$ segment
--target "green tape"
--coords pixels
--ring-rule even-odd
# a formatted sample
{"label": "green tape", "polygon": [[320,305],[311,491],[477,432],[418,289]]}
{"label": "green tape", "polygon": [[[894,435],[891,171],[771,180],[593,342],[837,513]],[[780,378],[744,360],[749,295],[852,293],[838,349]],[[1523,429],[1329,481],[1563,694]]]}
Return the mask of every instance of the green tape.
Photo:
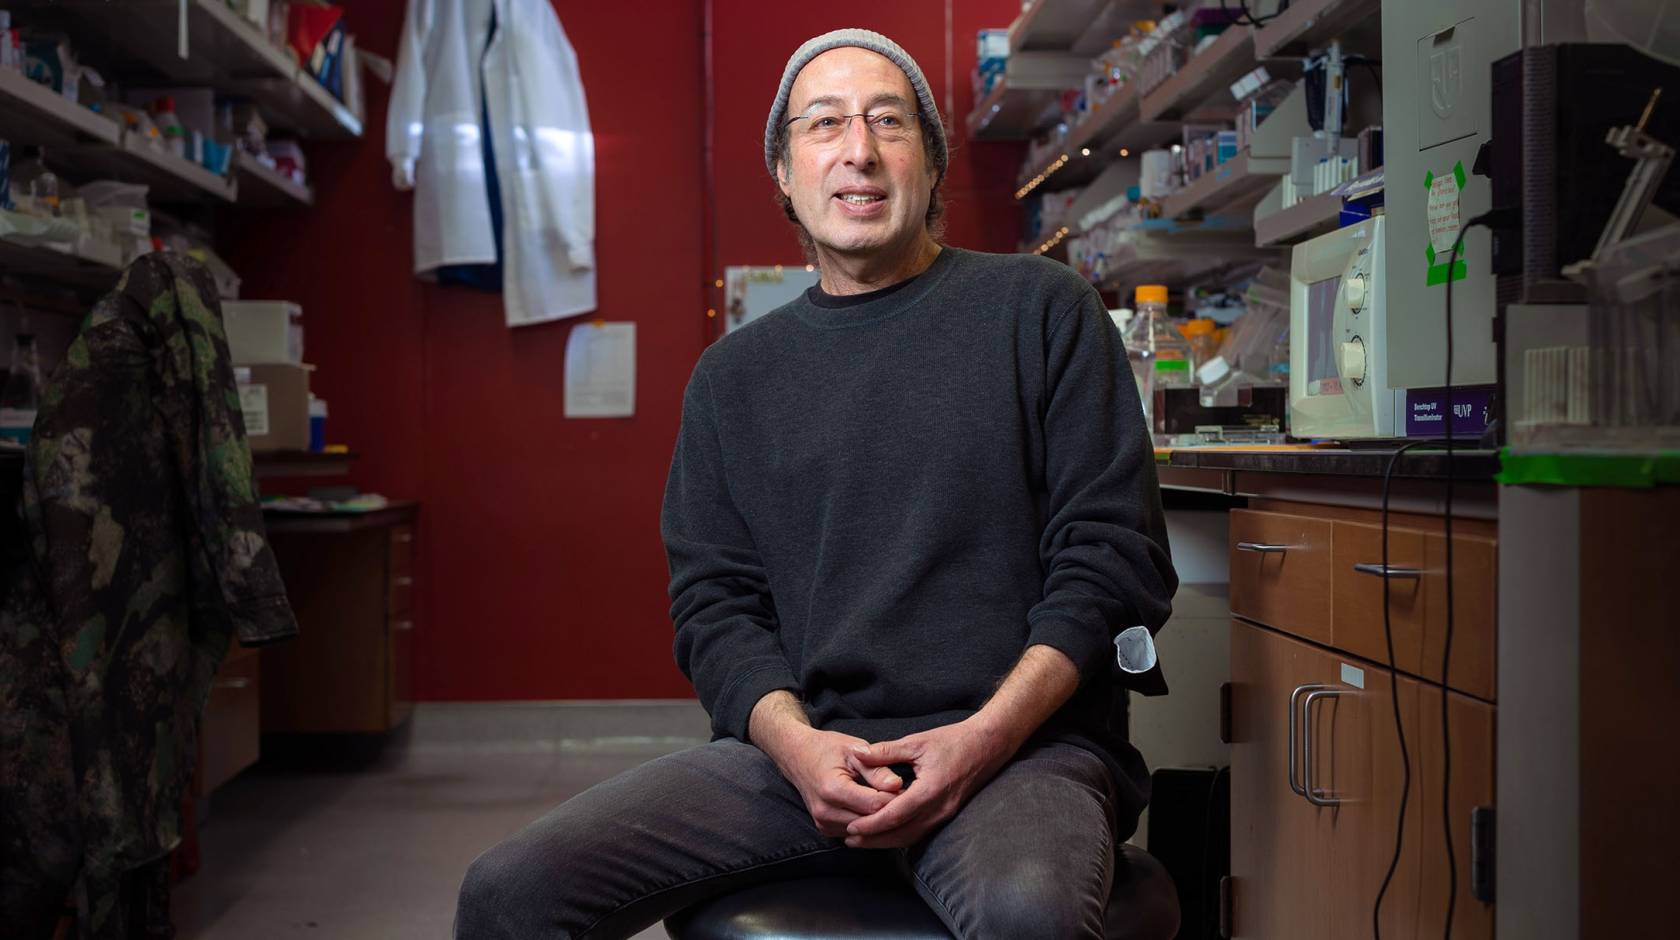
{"label": "green tape", "polygon": [[1182,373],[1186,375],[1190,373],[1191,361],[1179,359],[1157,359],[1155,365],[1156,373]]}
{"label": "green tape", "polygon": [[1513,452],[1507,447],[1500,452],[1501,469],[1494,479],[1502,485],[1542,485],[1584,487],[1650,488],[1655,486],[1680,484],[1680,451],[1645,454],[1545,453]]}
{"label": "green tape", "polygon": [[[1447,265],[1443,263],[1438,265],[1432,265],[1427,269],[1426,286],[1433,286],[1447,283]],[[1461,259],[1456,262],[1452,269],[1452,281],[1464,280],[1467,276],[1467,266],[1465,261]]]}

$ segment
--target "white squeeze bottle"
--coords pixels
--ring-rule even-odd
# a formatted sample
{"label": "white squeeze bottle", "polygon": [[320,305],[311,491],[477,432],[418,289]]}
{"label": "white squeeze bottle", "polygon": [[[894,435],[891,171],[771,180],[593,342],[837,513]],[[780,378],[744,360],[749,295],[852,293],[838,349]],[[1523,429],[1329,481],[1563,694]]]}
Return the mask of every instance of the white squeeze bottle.
{"label": "white squeeze bottle", "polygon": [[175,112],[173,98],[165,96],[159,99],[154,105],[153,120],[162,136],[166,149],[182,158],[187,158],[187,138],[186,131]]}

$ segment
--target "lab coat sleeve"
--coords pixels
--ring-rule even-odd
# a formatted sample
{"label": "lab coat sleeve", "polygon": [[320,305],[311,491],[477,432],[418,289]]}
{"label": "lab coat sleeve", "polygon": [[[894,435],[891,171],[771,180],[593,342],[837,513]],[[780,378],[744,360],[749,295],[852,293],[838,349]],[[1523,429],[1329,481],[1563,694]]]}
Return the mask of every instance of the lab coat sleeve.
{"label": "lab coat sleeve", "polygon": [[766,569],[747,524],[730,493],[703,358],[684,396],[682,421],[664,499],[662,533],[671,573],[670,592],[675,633],[674,651],[678,667],[689,677],[717,735],[747,741],[751,711],[761,697],[778,689],[798,691],[798,684],[781,649],[778,620]]}
{"label": "lab coat sleeve", "polygon": [[427,93],[426,63],[424,54],[426,37],[432,26],[435,0],[408,0],[405,18],[399,39],[395,74],[388,109],[386,131],[386,155],[392,165],[393,183],[400,189],[411,189],[414,184],[414,167],[420,156],[424,127],[424,109]]}
{"label": "lab coat sleeve", "polygon": [[594,204],[595,164],[594,143],[583,82],[576,54],[556,16],[544,17],[548,33],[546,45],[554,54],[548,59],[552,73],[541,93],[555,95],[557,126],[538,135],[539,157],[550,192],[570,266],[576,270],[594,268],[595,208]]}

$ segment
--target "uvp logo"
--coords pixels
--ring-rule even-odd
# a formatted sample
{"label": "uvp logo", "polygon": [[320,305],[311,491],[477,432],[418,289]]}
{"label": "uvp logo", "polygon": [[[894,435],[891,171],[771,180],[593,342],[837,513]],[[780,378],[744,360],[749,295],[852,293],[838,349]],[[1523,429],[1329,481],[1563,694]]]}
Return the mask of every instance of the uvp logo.
{"label": "uvp logo", "polygon": [[1454,31],[1450,30],[1439,35],[1430,56],[1430,91],[1432,108],[1439,117],[1446,118],[1452,115],[1462,95],[1462,45]]}

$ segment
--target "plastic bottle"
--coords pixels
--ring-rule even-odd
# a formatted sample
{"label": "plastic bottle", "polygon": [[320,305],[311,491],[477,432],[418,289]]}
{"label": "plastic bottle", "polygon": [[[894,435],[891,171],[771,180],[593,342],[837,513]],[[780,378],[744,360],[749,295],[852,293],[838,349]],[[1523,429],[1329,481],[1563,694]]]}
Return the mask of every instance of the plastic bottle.
{"label": "plastic bottle", "polygon": [[187,133],[176,114],[173,98],[165,96],[156,101],[153,108],[153,120],[162,135],[165,148],[183,159],[187,158]]}
{"label": "plastic bottle", "polygon": [[1184,387],[1193,384],[1191,345],[1172,321],[1167,310],[1168,288],[1162,285],[1139,285],[1135,292],[1135,307],[1138,317],[1146,323],[1147,351],[1151,360],[1151,380],[1154,387]]}
{"label": "plastic bottle", "polygon": [[1198,318],[1191,320],[1184,324],[1181,331],[1191,346],[1193,369],[1199,369],[1216,354],[1218,347],[1217,335],[1218,325],[1212,319]]}
{"label": "plastic bottle", "polygon": [[15,336],[9,375],[0,396],[0,437],[26,444],[30,438],[37,413],[40,382],[35,340],[24,320],[20,325],[20,332]]}

